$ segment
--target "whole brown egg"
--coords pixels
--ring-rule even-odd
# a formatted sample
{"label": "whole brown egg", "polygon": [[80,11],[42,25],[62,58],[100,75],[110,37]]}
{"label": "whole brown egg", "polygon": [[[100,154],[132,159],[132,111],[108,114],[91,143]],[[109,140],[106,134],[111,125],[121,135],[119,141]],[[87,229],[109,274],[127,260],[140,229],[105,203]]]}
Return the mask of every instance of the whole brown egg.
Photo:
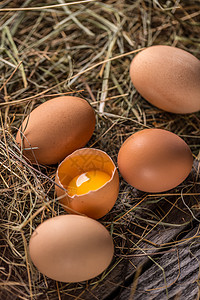
{"label": "whole brown egg", "polygon": [[119,170],[124,179],[131,185],[139,190],[152,193],[163,192],[171,189],[177,186],[186,179],[192,169],[193,159],[189,146],[185,142],[185,141],[175,134],[166,130],[158,129],[144,129],[130,136],[123,144],[118,154],[118,162]]}
{"label": "whole brown egg", "polygon": [[66,96],[58,97],[45,102],[36,108],[26,117],[17,134],[16,141],[22,149],[23,153],[32,163],[47,164],[54,164],[60,162],[68,155],[77,149],[83,147],[88,142],[92,135],[95,127],[95,115],[93,110],[86,100],[78,97]]}
{"label": "whole brown egg", "polygon": [[88,280],[102,273],[109,265],[113,257],[114,249],[112,238],[106,228],[100,223],[93,219],[84,216],[76,215],[62,215],[49,219],[38,226],[32,234],[29,245],[29,254],[34,264],[39,270],[43,274],[55,280],[65,282],[76,282]]}
{"label": "whole brown egg", "polygon": [[193,55],[181,49],[169,46],[158,45],[156,46],[149,47],[137,54],[132,61],[130,68],[130,76],[134,86],[139,93],[148,101],[155,106],[166,111],[179,114],[192,113],[200,110],[200,61]]}

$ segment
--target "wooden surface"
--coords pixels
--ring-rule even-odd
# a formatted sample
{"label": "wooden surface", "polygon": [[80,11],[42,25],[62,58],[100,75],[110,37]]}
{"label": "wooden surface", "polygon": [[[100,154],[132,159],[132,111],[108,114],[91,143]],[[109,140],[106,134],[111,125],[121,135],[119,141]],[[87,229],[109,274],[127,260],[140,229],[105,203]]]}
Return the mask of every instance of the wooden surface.
{"label": "wooden surface", "polygon": [[[185,243],[176,247],[174,252],[171,252],[161,255],[154,256],[154,260],[156,261],[157,265],[154,263],[145,270],[139,277],[136,289],[133,292],[134,283],[131,284],[115,297],[112,299],[119,300],[132,299],[137,300],[141,299],[145,300],[150,299],[154,300],[167,299],[185,299],[189,300],[198,299],[200,295],[199,291],[200,275],[200,239],[198,238],[189,245],[185,244]],[[196,224],[195,228],[188,233],[184,238],[190,238],[196,235],[199,230],[199,224]]]}

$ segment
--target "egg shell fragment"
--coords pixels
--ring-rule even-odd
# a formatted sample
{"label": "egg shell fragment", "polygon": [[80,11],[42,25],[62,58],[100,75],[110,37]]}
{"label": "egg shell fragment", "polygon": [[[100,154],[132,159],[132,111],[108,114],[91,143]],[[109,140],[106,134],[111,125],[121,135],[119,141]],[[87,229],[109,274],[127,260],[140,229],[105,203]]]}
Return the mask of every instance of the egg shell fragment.
{"label": "egg shell fragment", "polygon": [[118,162],[119,170],[124,179],[131,185],[139,190],[152,193],[163,192],[171,189],[177,186],[186,179],[190,172],[193,164],[193,159],[191,151],[188,145],[180,137],[173,133],[162,129],[144,129],[130,136],[123,144],[118,154]]}
{"label": "egg shell fragment", "polygon": [[163,110],[174,113],[181,114],[196,112],[200,110],[200,62],[196,57],[184,50],[170,46],[156,45],[147,48],[136,55],[132,61],[130,68],[130,76],[134,86],[139,93],[149,102],[155,106]]}
{"label": "egg shell fragment", "polygon": [[[119,191],[119,176],[115,165],[111,158],[103,151],[97,149],[91,148],[85,148],[77,150],[63,160],[58,167],[56,174],[55,183],[56,181],[55,189],[60,202],[69,213],[73,213],[77,212],[88,216],[95,219],[98,219],[102,217],[110,211],[114,205],[117,199]],[[80,174],[91,170],[100,170],[105,172],[110,175],[110,180],[106,182],[103,186],[96,190],[80,195],[69,196],[67,192],[62,189],[67,187],[68,183],[76,176]]]}
{"label": "egg shell fragment", "polygon": [[32,234],[29,245],[29,251],[31,259],[40,272],[52,279],[64,282],[76,282],[88,280],[102,273],[109,265],[113,257],[114,251],[114,247],[112,239],[109,233],[105,227],[97,221],[84,216],[72,215],[62,215],[49,219],[38,226]]}
{"label": "egg shell fragment", "polygon": [[[27,116],[19,130],[16,137],[16,141],[23,150],[23,154],[33,163],[37,163],[46,165],[55,164],[63,160],[64,158],[75,150],[84,146],[88,142],[92,135],[95,128],[95,115],[93,110],[86,100],[77,97],[67,96],[58,97],[45,102],[32,111],[29,116]],[[21,139],[22,134],[19,133],[23,131],[23,138]]]}

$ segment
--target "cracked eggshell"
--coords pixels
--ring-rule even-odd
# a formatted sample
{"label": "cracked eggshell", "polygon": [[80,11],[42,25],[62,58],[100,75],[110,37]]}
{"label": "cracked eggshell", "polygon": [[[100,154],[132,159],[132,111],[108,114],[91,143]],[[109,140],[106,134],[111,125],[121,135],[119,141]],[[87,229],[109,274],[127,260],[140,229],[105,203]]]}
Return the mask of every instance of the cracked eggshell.
{"label": "cracked eggshell", "polygon": [[[63,160],[58,167],[56,174],[55,183],[56,181],[55,189],[60,202],[64,207],[67,212],[71,213],[75,213],[77,212],[86,215],[91,218],[98,219],[104,216],[111,210],[115,203],[117,199],[119,191],[119,176],[115,165],[111,158],[103,151],[97,149],[91,148],[85,148],[77,150]],[[103,186],[96,190],[80,195],[69,196],[65,189],[70,181],[76,176],[82,173],[95,169],[106,172],[110,175],[110,180],[106,182]]]}
{"label": "cracked eggshell", "polygon": [[46,165],[55,164],[63,160],[68,155],[77,149],[83,147],[88,142],[92,135],[95,128],[95,115],[93,110],[86,100],[77,97],[67,96],[61,96],[47,101],[40,105],[27,116],[19,130],[16,137],[16,141],[22,149],[25,156],[33,163],[37,163]]}
{"label": "cracked eggshell", "polygon": [[194,56],[188,52],[181,49],[169,46],[157,45],[146,48],[136,55],[132,61],[130,68],[130,76],[134,86],[139,93],[149,102],[160,109],[170,112],[179,114],[192,113],[200,110],[200,61]]}
{"label": "cracked eggshell", "polygon": [[171,132],[160,129],[144,129],[130,136],[123,144],[118,154],[118,162],[119,170],[124,179],[131,185],[139,190],[152,193],[163,192],[171,189],[177,186],[184,181],[191,171],[193,160],[192,154],[190,149],[183,139]]}
{"label": "cracked eggshell", "polygon": [[34,264],[42,274],[43,274],[54,280],[65,282],[76,282],[88,280],[102,273],[109,265],[113,257],[114,249],[112,238],[106,228],[101,224],[95,220],[84,216],[72,215],[62,215],[49,219],[38,226],[32,234],[29,245],[29,254]]}

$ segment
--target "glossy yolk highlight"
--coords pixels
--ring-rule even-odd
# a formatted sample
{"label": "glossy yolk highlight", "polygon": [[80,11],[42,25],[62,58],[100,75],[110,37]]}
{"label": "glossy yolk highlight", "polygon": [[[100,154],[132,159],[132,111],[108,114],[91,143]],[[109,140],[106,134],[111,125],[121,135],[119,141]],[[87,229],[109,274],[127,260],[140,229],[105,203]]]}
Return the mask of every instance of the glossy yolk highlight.
{"label": "glossy yolk highlight", "polygon": [[97,170],[92,170],[77,176],[72,179],[67,187],[68,193],[71,196],[76,195],[80,195],[88,193],[89,191],[93,191],[98,189],[106,183],[111,177],[107,173]]}

